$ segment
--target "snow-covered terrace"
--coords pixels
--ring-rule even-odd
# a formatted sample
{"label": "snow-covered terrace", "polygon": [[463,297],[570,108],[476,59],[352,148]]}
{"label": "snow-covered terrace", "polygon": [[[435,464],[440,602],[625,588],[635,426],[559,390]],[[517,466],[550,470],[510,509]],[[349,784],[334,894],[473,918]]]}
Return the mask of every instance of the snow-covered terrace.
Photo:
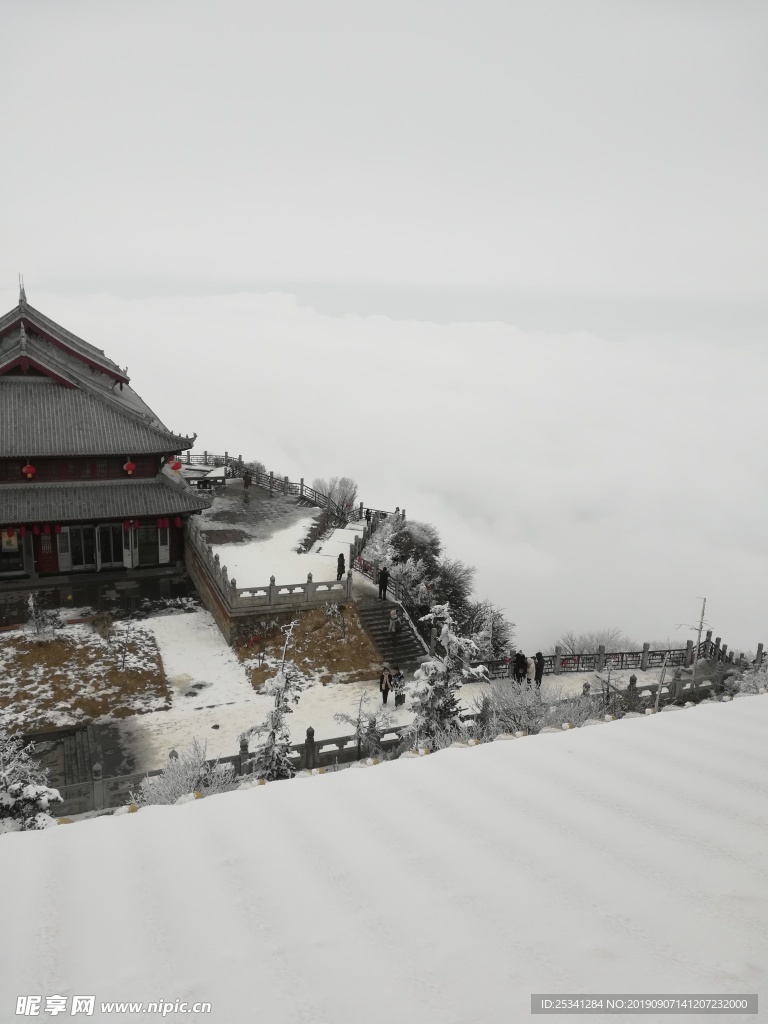
{"label": "snow-covered terrace", "polygon": [[[210,1001],[212,1013],[169,1017],[212,1024],[364,1021],[374,1024],[418,1019],[423,1024],[506,1024],[529,1019],[531,993],[765,993],[768,972],[768,696],[761,695],[582,728],[282,782],[172,807],[157,807],[33,833],[13,833],[0,839],[0,878],[5,879],[0,947],[0,1020],[13,1019],[18,994],[96,994],[95,1020],[113,1019],[99,1010],[101,1000]],[[155,1021],[157,1014],[134,1012],[131,1021]],[[718,1020],[757,1020],[724,1014]],[[642,1020],[669,1020],[653,1013]]]}

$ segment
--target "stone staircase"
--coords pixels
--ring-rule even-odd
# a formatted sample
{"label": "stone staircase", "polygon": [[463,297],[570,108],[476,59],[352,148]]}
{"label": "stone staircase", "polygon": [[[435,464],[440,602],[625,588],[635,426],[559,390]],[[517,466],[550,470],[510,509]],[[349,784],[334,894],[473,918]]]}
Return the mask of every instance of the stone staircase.
{"label": "stone staircase", "polygon": [[383,662],[392,667],[396,665],[403,669],[413,670],[429,656],[422,640],[413,630],[408,619],[402,616],[403,629],[395,634],[389,631],[390,614],[393,607],[401,607],[391,600],[383,601],[376,598],[367,598],[357,602],[357,609],[360,620],[380,653]]}

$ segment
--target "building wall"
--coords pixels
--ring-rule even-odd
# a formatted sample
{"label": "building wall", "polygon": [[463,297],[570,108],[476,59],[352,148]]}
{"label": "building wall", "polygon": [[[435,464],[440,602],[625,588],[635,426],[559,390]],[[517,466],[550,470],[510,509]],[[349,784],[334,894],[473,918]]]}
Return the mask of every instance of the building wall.
{"label": "building wall", "polygon": [[[123,467],[130,456],[110,456],[106,457],[30,458],[30,463],[35,469],[34,477],[28,481],[31,487],[36,482],[123,479],[129,478]],[[154,478],[160,470],[161,458],[158,454],[131,458],[136,468],[129,477],[133,478]],[[4,483],[19,483],[27,481],[27,477],[21,472],[27,460],[8,459],[0,461],[0,487]]]}

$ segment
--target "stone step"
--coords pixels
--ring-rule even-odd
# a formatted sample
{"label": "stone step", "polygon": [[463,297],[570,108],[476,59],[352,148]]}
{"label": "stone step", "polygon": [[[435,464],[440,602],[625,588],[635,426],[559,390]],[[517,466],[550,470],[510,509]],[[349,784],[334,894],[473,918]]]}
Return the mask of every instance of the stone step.
{"label": "stone step", "polygon": [[384,601],[372,598],[367,598],[357,604],[359,618],[381,656],[382,661],[411,669],[425,659],[427,655],[421,640],[414,632],[408,619],[402,618],[403,628],[399,633],[392,633],[389,628],[391,609],[401,607],[392,601]]}

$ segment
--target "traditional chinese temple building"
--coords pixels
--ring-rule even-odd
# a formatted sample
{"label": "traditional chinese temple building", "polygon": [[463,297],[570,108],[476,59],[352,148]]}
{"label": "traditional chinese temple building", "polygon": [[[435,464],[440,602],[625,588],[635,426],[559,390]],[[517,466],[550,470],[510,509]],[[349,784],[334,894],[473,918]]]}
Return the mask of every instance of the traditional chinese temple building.
{"label": "traditional chinese temple building", "polygon": [[22,287],[18,306],[0,318],[0,589],[7,581],[121,569],[134,576],[147,568],[179,563],[183,557],[183,527],[188,516],[209,505],[211,500],[191,489],[180,476],[179,453],[193,446],[194,438],[178,436],[168,430],[129,385],[128,374],[101,351],[66,330],[29,305]]}

